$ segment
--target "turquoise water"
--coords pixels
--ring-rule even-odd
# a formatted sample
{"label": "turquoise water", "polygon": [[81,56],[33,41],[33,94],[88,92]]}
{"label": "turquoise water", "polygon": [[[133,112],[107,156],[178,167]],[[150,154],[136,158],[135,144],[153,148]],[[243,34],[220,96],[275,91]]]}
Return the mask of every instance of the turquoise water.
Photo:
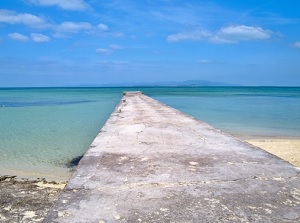
{"label": "turquoise water", "polygon": [[[259,87],[229,87],[225,88],[215,87],[208,87],[206,88],[190,88],[187,92],[181,94],[175,91],[168,94],[153,96],[158,100],[204,121],[226,132],[236,135],[244,136],[275,137],[300,137],[300,88]],[[185,91],[188,89],[181,89]]]}
{"label": "turquoise water", "polygon": [[187,113],[231,134],[239,135],[293,137],[300,137],[300,88],[278,88],[222,87],[207,87],[173,88],[35,88],[13,89],[0,89],[0,174],[15,172],[21,175],[25,173],[36,173],[37,177],[58,176],[65,177],[71,174],[65,164],[73,158],[84,154],[104,123],[121,99],[123,90],[142,90],[148,95],[164,103]]}
{"label": "turquoise water", "polygon": [[69,170],[66,167],[66,163],[75,157],[83,154],[86,150],[119,101],[122,96],[118,91],[106,89],[5,89],[0,91],[0,150],[1,154],[0,161],[0,165],[2,172],[15,171],[23,171],[18,174],[23,176],[24,172],[34,173],[39,172],[39,176],[58,175],[63,177],[69,174]]}

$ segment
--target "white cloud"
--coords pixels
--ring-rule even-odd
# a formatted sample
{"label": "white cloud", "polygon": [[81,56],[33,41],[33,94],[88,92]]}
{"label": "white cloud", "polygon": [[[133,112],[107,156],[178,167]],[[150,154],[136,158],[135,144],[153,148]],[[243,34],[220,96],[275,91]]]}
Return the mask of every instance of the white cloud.
{"label": "white cloud", "polygon": [[167,39],[168,42],[175,42],[187,40],[203,40],[208,38],[211,37],[211,33],[210,33],[206,31],[195,31],[193,32],[179,33],[171,35],[168,36]]}
{"label": "white cloud", "polygon": [[260,27],[256,27],[250,26],[241,25],[239,26],[230,26],[222,28],[220,30],[212,40],[218,42],[239,43],[237,42],[243,41],[262,40],[269,39],[271,36],[272,32],[269,30],[265,30]]}
{"label": "white cloud", "polygon": [[81,31],[82,30],[89,30],[93,29],[93,27],[90,23],[84,22],[64,22],[59,25],[57,25],[55,29],[60,32],[77,33]]}
{"label": "white cloud", "polygon": [[47,42],[51,40],[50,39],[48,36],[42,34],[32,33],[31,32],[31,37],[34,42],[41,42],[39,43],[43,42]]}
{"label": "white cloud", "polygon": [[[53,36],[59,37],[64,36],[65,33],[78,33],[82,31],[87,31],[92,30],[97,28],[91,24],[87,22],[75,22],[69,21],[63,22],[60,24],[48,23],[43,19],[34,15],[26,13],[17,13],[13,11],[5,10],[0,10],[0,24],[2,23],[15,24],[22,24],[33,28],[42,29],[51,29],[57,32]],[[102,29],[109,28],[103,24],[101,25]]]}
{"label": "white cloud", "polygon": [[104,55],[109,55],[113,53],[117,50],[119,50],[123,49],[123,47],[119,45],[115,44],[111,44],[110,46],[109,44],[109,48],[98,48],[97,47],[96,52],[101,54]]}
{"label": "white cloud", "polygon": [[99,23],[97,27],[101,30],[105,31],[109,29],[107,25],[101,23],[100,25]]}
{"label": "white cloud", "polygon": [[56,6],[62,9],[70,10],[74,10],[79,11],[85,10],[89,8],[89,5],[83,0],[27,0],[31,3],[36,5],[45,6]]}
{"label": "white cloud", "polygon": [[271,38],[272,32],[269,30],[265,30],[259,27],[241,25],[239,26],[230,26],[221,28],[218,32],[211,32],[204,30],[199,30],[191,32],[179,33],[167,36],[167,41],[170,42],[186,41],[190,40],[199,41],[209,41],[215,43],[238,43],[244,41],[265,40]]}
{"label": "white cloud", "polygon": [[300,41],[296,42],[295,41],[292,45],[293,47],[300,48]]}
{"label": "white cloud", "polygon": [[203,59],[197,62],[200,64],[210,64],[214,62],[211,60]]}
{"label": "white cloud", "polygon": [[[31,33],[31,39],[35,42],[46,42],[50,41],[50,38],[48,36],[41,34],[35,33]],[[8,35],[9,37],[10,38],[14,40],[21,41],[26,42],[24,41],[28,41],[30,40],[29,37],[26,36],[19,33],[12,33]]]}
{"label": "white cloud", "polygon": [[112,49],[104,48],[98,48],[97,47],[96,52],[101,54],[104,55],[109,55],[113,53],[113,50]]}
{"label": "white cloud", "polygon": [[25,42],[29,40],[30,39],[26,36],[19,33],[12,33],[8,35],[9,37],[10,38],[14,40],[21,41]]}
{"label": "white cloud", "polygon": [[13,11],[7,10],[0,10],[0,22],[4,23],[15,24],[23,24],[27,26],[33,27],[37,27],[43,25],[45,25],[45,21],[41,18],[37,16],[31,14],[25,13],[19,13],[19,14]]}

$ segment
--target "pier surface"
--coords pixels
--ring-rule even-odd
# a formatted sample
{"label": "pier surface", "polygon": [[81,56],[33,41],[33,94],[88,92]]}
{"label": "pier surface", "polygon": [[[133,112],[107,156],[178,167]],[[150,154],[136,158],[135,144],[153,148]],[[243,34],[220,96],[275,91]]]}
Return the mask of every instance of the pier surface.
{"label": "pier surface", "polygon": [[81,161],[60,197],[43,222],[86,222],[93,223],[116,222],[198,222],[300,222],[300,169],[258,148],[243,142],[212,127],[205,123],[195,119],[138,92],[126,92],[119,105],[104,126]]}

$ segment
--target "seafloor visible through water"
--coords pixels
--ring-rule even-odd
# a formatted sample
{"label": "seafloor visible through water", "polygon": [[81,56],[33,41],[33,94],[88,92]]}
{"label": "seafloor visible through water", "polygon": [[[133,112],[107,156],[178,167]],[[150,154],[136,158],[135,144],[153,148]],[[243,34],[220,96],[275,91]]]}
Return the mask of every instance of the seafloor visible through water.
{"label": "seafloor visible through water", "polygon": [[6,88],[0,89],[0,174],[9,174],[26,175],[36,177],[46,177],[55,179],[68,177],[70,173],[70,161],[79,156],[83,155],[107,119],[121,99],[123,91],[142,90],[145,94],[208,123],[213,126],[231,134],[243,136],[272,137],[293,137],[300,138],[300,88],[258,87],[150,87],[146,88]]}

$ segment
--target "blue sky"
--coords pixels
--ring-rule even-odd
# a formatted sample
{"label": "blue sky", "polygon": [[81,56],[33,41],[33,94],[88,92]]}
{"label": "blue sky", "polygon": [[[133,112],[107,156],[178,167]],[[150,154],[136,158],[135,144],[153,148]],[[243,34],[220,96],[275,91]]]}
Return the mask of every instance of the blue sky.
{"label": "blue sky", "polygon": [[210,1],[192,0],[26,0],[1,0],[0,5],[0,87],[29,86],[52,86],[97,85],[109,83],[198,80],[205,80],[245,85],[300,86],[300,0],[215,0]]}

